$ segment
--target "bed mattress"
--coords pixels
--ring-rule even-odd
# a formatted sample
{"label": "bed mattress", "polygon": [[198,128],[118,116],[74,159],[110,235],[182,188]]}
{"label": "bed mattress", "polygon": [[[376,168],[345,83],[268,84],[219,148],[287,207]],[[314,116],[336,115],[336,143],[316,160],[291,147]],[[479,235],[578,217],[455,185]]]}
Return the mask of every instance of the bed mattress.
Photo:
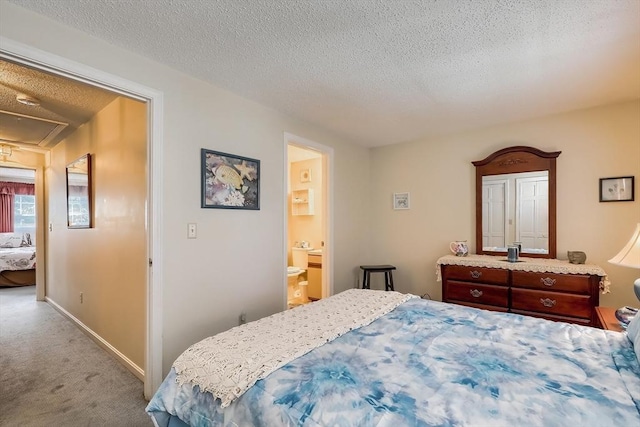
{"label": "bed mattress", "polygon": [[411,299],[368,325],[349,332],[291,361],[257,383],[225,408],[211,395],[188,383],[179,385],[173,368],[146,408],[158,427],[183,425],[198,426],[439,426],[567,426],[640,425],[640,366],[626,334],[512,314],[498,313],[422,299]]}

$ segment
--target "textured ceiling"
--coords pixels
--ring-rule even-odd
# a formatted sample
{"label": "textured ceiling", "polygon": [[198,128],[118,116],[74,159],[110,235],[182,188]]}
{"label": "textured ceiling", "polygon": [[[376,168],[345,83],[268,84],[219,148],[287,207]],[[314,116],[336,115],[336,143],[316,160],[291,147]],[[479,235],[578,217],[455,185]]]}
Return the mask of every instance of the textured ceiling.
{"label": "textured ceiling", "polygon": [[[8,142],[23,147],[51,147],[86,122],[119,95],[83,83],[0,60],[0,143]],[[40,99],[40,106],[27,106],[16,101],[17,94],[25,94]]]}
{"label": "textured ceiling", "polygon": [[509,1],[433,0],[327,0],[319,1],[287,0],[66,0],[10,0],[16,4],[29,9],[261,103],[335,131],[365,146],[384,145],[622,101],[640,98],[640,0],[513,0]]}

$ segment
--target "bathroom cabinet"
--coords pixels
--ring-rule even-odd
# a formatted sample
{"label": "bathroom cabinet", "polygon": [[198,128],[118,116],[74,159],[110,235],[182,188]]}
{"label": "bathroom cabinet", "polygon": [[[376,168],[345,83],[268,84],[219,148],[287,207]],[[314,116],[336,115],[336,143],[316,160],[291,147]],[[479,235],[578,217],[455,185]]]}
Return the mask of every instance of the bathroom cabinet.
{"label": "bathroom cabinet", "polygon": [[322,254],[309,254],[308,259],[307,279],[308,281],[308,295],[310,299],[317,300],[322,298]]}
{"label": "bathroom cabinet", "polygon": [[299,190],[293,190],[291,196],[292,211],[292,215],[314,215],[314,196],[313,189],[303,189]]}

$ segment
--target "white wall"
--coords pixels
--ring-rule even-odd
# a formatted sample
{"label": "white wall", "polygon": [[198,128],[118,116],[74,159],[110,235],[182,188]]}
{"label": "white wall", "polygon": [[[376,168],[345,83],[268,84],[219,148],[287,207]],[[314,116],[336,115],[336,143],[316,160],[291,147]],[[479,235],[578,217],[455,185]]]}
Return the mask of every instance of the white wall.
{"label": "white wall", "polygon": [[[372,221],[374,255],[372,261],[397,265],[396,289],[416,293],[428,292],[434,299],[441,299],[441,282],[436,282],[435,263],[439,257],[449,253],[449,242],[455,240],[469,240],[471,252],[475,254],[475,169],[471,162],[482,159],[499,149],[515,145],[525,145],[548,151],[563,151],[557,160],[557,258],[566,259],[567,250],[585,251],[588,263],[599,264],[608,274],[612,282],[611,293],[600,297],[600,304],[615,307],[639,304],[632,291],[632,283],[640,274],[638,270],[616,266],[606,262],[627,243],[640,216],[640,101],[633,101],[443,137],[374,149],[372,153],[371,175]],[[636,176],[635,202],[599,203],[599,177]],[[394,211],[391,206],[392,193],[411,191],[411,209]]]}
{"label": "white wall", "polygon": [[[284,219],[286,194],[283,134],[287,132],[335,148],[334,292],[353,287],[358,265],[367,261],[369,162],[369,151],[309,124],[292,118],[178,72],[160,64],[114,46],[3,1],[0,5],[0,34],[10,39],[164,92],[165,113],[163,157],[164,176],[154,183],[163,187],[164,278],[163,283],[163,369],[166,374],[174,359],[189,345],[202,338],[237,325],[240,312],[246,312],[249,321],[281,310],[285,301]],[[261,160],[261,211],[200,209],[200,148],[208,148]],[[186,223],[198,223],[198,239],[186,240]]]}

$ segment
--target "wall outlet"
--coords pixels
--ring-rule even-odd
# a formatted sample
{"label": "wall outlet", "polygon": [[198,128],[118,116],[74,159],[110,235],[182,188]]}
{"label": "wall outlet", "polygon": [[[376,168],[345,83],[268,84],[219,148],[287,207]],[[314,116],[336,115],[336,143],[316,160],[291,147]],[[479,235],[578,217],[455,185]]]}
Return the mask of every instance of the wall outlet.
{"label": "wall outlet", "polygon": [[81,291],[80,296],[80,302],[82,305],[83,301],[83,294]]}
{"label": "wall outlet", "polygon": [[241,313],[241,315],[239,317],[239,324],[241,325],[246,323],[246,313]]}

